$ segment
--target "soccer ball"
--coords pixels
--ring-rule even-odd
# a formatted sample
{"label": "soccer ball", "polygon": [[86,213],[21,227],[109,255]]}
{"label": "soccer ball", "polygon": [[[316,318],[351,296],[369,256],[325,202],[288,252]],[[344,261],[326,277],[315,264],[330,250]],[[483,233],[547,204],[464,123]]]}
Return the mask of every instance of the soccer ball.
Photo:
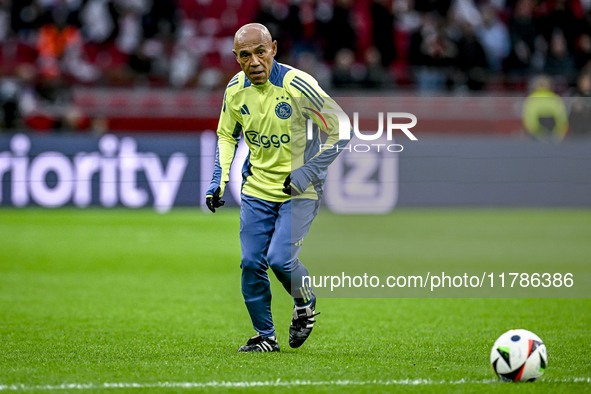
{"label": "soccer ball", "polygon": [[542,376],[547,366],[547,351],[545,346],[541,339],[536,335],[529,331],[521,329],[514,329],[505,333],[498,338],[492,347],[490,359],[492,367],[497,376],[503,381],[522,382],[528,382],[533,381]]}

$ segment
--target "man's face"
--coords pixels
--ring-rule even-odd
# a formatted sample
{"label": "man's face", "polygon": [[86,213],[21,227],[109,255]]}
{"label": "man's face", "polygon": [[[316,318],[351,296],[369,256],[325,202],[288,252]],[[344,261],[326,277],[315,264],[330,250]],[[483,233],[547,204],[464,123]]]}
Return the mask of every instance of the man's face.
{"label": "man's face", "polygon": [[242,69],[252,84],[259,85],[263,84],[269,79],[273,64],[273,59],[277,51],[277,42],[266,38],[256,30],[242,35],[236,40],[235,45],[234,53]]}

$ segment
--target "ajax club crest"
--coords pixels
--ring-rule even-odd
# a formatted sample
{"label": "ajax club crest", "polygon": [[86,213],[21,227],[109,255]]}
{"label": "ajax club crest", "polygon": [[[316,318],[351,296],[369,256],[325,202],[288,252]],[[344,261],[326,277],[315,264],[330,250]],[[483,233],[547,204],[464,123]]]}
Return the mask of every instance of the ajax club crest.
{"label": "ajax club crest", "polygon": [[292,112],[292,108],[291,108],[290,104],[289,104],[285,102],[281,102],[276,105],[275,110],[276,115],[281,119],[287,119],[291,116]]}

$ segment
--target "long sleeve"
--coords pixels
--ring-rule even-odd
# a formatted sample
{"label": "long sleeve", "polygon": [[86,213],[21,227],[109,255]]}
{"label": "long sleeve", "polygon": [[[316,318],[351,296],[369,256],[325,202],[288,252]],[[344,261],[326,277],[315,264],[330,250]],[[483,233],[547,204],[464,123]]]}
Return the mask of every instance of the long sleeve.
{"label": "long sleeve", "polygon": [[[290,88],[290,93],[302,100],[302,110],[315,124],[313,139],[319,139],[318,130],[322,130],[327,133],[328,137],[322,144],[318,144],[319,149],[313,155],[304,155],[302,165],[292,169],[291,178],[292,185],[302,192],[312,183],[317,191],[321,190],[325,180],[328,167],[336,158],[351,139],[339,139],[339,122],[336,114],[324,112],[328,110],[342,111],[338,104],[325,93],[318,85],[315,79],[307,74],[300,72],[293,76],[289,84]],[[352,130],[349,124],[349,137],[352,137]]]}
{"label": "long sleeve", "polygon": [[232,111],[227,101],[229,99],[226,91],[217,130],[218,141],[216,150],[215,165],[211,183],[206,193],[207,196],[212,196],[219,186],[221,190],[219,196],[223,196],[227,182],[229,181],[229,171],[235,155],[241,135],[242,127],[232,114]]}

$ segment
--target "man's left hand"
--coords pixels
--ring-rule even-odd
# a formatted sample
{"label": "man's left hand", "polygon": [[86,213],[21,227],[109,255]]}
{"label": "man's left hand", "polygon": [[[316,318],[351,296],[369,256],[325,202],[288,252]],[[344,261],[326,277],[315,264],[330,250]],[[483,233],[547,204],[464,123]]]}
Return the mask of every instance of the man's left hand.
{"label": "man's left hand", "polygon": [[292,196],[297,196],[301,194],[301,193],[295,186],[291,184],[291,174],[286,177],[286,178],[283,185],[285,187],[282,189],[285,194]]}

